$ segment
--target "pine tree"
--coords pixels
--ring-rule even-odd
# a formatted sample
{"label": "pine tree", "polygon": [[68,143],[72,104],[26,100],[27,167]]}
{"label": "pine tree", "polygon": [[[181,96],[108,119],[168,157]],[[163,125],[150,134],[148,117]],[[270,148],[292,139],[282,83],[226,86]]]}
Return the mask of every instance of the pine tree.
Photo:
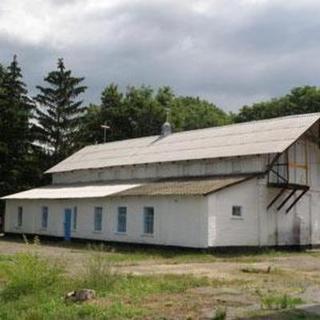
{"label": "pine tree", "polygon": [[82,77],[73,77],[70,70],[66,70],[64,64],[63,59],[58,59],[57,70],[50,72],[44,80],[48,85],[47,87],[37,86],[37,89],[41,91],[35,98],[39,105],[37,109],[37,116],[38,124],[37,133],[37,138],[44,147],[52,151],[52,159],[53,163],[60,161],[71,154],[77,145],[76,141],[77,131],[86,108],[81,106],[83,101],[78,99],[78,96],[86,90],[86,86],[80,85],[84,78]]}
{"label": "pine tree", "polygon": [[0,68],[0,160],[0,195],[11,193],[28,187],[32,181],[28,181],[26,177],[28,169],[28,164],[31,160],[32,146],[31,118],[34,105],[32,101],[27,95],[26,85],[23,83],[21,71],[15,55],[12,62],[6,69]]}

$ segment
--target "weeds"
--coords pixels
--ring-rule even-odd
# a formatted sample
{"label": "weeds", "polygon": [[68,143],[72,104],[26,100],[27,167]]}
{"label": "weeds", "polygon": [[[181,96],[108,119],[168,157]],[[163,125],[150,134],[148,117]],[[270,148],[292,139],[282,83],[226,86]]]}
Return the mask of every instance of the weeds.
{"label": "weeds", "polygon": [[[211,281],[207,278],[197,278],[190,275],[172,275],[140,276],[118,274],[111,267],[102,248],[93,248],[84,267],[83,271],[71,276],[67,274],[63,268],[40,257],[32,251],[34,243],[28,243],[29,249],[27,253],[20,253],[1,261],[1,271],[3,275],[3,282],[0,281],[0,319],[13,320],[39,320],[45,319],[51,320],[62,319],[66,320],[87,319],[121,319],[142,318],[147,315],[150,309],[141,307],[141,302],[147,294],[176,293],[181,293],[190,288],[210,285]],[[81,288],[95,289],[98,297],[94,303],[66,303],[63,298],[66,293]]]}
{"label": "weeds", "polygon": [[85,267],[84,272],[81,276],[81,279],[79,283],[80,286],[88,288],[97,290],[101,289],[106,290],[110,290],[114,285],[118,278],[119,278],[117,274],[112,270],[111,265],[106,259],[104,254],[100,251],[96,250],[91,254]]}
{"label": "weeds", "polygon": [[303,303],[303,301],[298,297],[293,297],[286,294],[280,295],[272,294],[268,294],[270,295],[262,295],[261,298],[261,308],[264,309],[272,310],[287,309],[291,309],[295,307],[295,306]]}
{"label": "weeds", "polygon": [[62,274],[62,269],[55,264],[42,259],[35,254],[31,253],[18,253],[12,261],[2,266],[2,270],[5,278],[5,286],[1,293],[1,298],[5,300],[13,300],[19,298],[19,296],[27,294],[32,294],[40,291],[44,289],[48,290],[59,281]]}
{"label": "weeds", "polygon": [[215,316],[211,319],[214,320],[225,320],[227,315],[226,309],[224,308],[218,308],[216,311]]}

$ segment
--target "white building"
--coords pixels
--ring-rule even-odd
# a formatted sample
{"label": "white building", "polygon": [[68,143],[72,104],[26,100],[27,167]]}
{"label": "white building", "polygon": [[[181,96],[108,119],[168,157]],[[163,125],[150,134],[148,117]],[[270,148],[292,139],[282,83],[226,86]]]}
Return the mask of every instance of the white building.
{"label": "white building", "polygon": [[320,114],[301,115],[170,134],[167,129],[163,135],[113,142],[85,147],[47,171],[53,178],[52,185],[6,196],[5,231],[11,233],[40,234],[68,238],[78,238],[202,248],[232,246],[271,246],[320,244],[320,151],[319,146]]}

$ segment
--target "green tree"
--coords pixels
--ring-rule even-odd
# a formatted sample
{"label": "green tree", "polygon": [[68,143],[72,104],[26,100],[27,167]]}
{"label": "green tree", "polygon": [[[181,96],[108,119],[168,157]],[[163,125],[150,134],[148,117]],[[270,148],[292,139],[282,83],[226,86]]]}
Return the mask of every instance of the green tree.
{"label": "green tree", "polygon": [[37,131],[37,138],[40,144],[52,152],[52,162],[55,163],[70,155],[78,145],[76,139],[78,135],[78,131],[85,109],[82,105],[82,100],[78,100],[79,95],[86,91],[86,86],[82,86],[83,77],[73,77],[71,71],[65,69],[63,59],[58,59],[57,70],[49,72],[44,80],[48,86],[36,86],[40,93],[34,98],[38,102],[37,115],[38,124]]}
{"label": "green tree", "polygon": [[99,143],[103,143],[103,134],[101,126],[104,122],[104,118],[102,117],[101,106],[96,105],[91,103],[87,108],[86,112],[82,119],[76,140],[77,144],[76,148],[79,149],[87,145]]}
{"label": "green tree", "polygon": [[212,103],[205,100],[203,100],[198,97],[177,97],[174,102],[171,109],[171,120],[174,126],[174,128],[178,131],[190,130],[204,128],[218,126],[226,124],[230,122],[228,115],[222,110],[217,107]]}
{"label": "green tree", "polygon": [[129,136],[133,138],[138,137],[154,135],[158,135],[160,131],[161,126],[164,122],[166,117],[166,111],[162,105],[154,98],[154,91],[150,87],[142,86],[140,88],[130,87],[127,90],[124,100],[124,112],[128,120]]}
{"label": "green tree", "polygon": [[79,140],[83,142],[83,145],[103,141],[103,132],[101,128],[101,124],[106,124],[111,128],[108,132],[107,139],[109,141],[160,134],[161,127],[165,120],[167,111],[169,111],[169,121],[172,123],[174,131],[188,130],[220,125],[230,122],[230,119],[227,114],[213,104],[199,98],[185,97],[176,97],[171,88],[166,86],[159,88],[156,92],[151,88],[146,86],[136,87],[130,86],[123,94],[119,89],[117,85],[111,83],[102,93],[100,106],[91,106],[87,112],[82,130],[82,136]]}
{"label": "green tree", "polygon": [[34,105],[32,101],[27,95],[26,85],[23,83],[22,78],[21,70],[18,64],[16,56],[14,56],[13,60],[9,66],[5,69],[1,66],[0,71],[0,161],[0,195],[4,195],[27,188],[33,184],[34,177],[31,181],[27,178],[28,174],[28,166],[33,162],[32,149],[32,143],[31,122],[32,112]]}
{"label": "green tree", "polygon": [[320,112],[320,88],[313,86],[304,86],[292,89],[288,94],[282,97],[272,99],[268,101],[263,102],[255,103],[251,106],[243,106],[240,110],[238,114],[234,115],[234,120],[237,122],[241,122],[285,116],[290,115],[307,113]]}

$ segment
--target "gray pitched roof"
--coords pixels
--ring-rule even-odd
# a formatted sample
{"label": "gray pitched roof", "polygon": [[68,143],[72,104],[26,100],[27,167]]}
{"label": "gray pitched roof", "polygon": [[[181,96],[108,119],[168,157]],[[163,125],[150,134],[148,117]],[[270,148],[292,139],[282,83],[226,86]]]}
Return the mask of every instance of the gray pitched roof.
{"label": "gray pitched roof", "polygon": [[110,167],[176,161],[204,159],[274,153],[278,153],[282,152],[292,144],[320,118],[320,114],[316,113],[270,119],[196,130],[175,133],[161,138],[160,136],[153,136],[94,145],[86,147],[59,163],[47,171],[47,173],[63,172],[74,170]]}
{"label": "gray pitched roof", "polygon": [[180,180],[162,181],[143,184],[132,188],[121,191],[116,196],[154,196],[177,195],[207,195],[225,188],[247,180],[254,176],[239,177],[233,176],[231,177],[219,177],[207,179],[196,179]]}
{"label": "gray pitched roof", "polygon": [[50,185],[21,192],[0,198],[5,200],[16,199],[26,200],[37,199],[57,199],[100,198],[120,196],[154,196],[177,195],[183,196],[192,195],[206,195],[236,184],[245,181],[253,176],[239,177],[221,177],[206,179],[198,179],[176,180],[152,182],[139,184],[107,184],[99,183],[95,184],[91,183],[86,184],[54,185]]}
{"label": "gray pitched roof", "polygon": [[90,183],[86,184],[80,183],[79,184],[61,185],[49,185],[20,192],[3,197],[1,199],[9,200],[12,199],[61,199],[94,198],[98,198],[110,196],[129,189],[139,186],[139,184],[98,184]]}

